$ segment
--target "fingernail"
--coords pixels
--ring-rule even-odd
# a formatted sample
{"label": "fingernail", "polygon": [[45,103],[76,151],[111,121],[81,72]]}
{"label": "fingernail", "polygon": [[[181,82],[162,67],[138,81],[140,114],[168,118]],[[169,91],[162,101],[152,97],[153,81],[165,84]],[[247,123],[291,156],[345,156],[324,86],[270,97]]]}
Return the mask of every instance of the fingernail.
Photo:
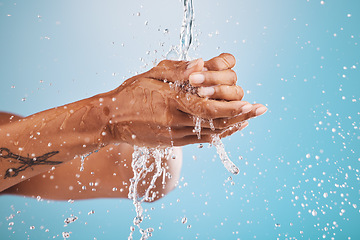
{"label": "fingernail", "polygon": [[258,116],[259,116],[263,114],[267,111],[267,108],[263,106],[262,106],[258,108],[257,108],[255,113],[257,117]]}
{"label": "fingernail", "polygon": [[248,121],[245,121],[241,123],[241,129],[242,129],[246,128],[249,124]]}
{"label": "fingernail", "polygon": [[215,93],[215,89],[212,87],[202,87],[198,89],[198,95],[202,96],[203,97],[207,97],[213,95]]}
{"label": "fingernail", "polygon": [[202,74],[198,73],[196,74],[191,74],[189,78],[190,84],[200,84],[204,82],[205,78],[206,77]]}
{"label": "fingernail", "polygon": [[247,113],[251,111],[253,106],[251,105],[253,104],[248,103],[246,104],[243,106],[242,106],[241,110],[242,108],[242,113]]}
{"label": "fingernail", "polygon": [[197,64],[199,60],[200,59],[197,59],[190,61],[187,66],[187,69],[190,69],[196,65],[197,65]]}
{"label": "fingernail", "polygon": [[202,71],[208,71],[208,68],[205,67],[204,66]]}

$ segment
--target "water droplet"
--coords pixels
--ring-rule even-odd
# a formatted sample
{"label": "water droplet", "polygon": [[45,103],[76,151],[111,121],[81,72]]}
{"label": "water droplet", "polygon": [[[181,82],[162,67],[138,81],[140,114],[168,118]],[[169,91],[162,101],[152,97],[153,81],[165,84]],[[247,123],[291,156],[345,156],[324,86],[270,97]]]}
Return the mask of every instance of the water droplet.
{"label": "water droplet", "polygon": [[139,216],[135,217],[133,221],[134,225],[138,225],[143,221],[143,217],[142,216]]}
{"label": "water droplet", "polygon": [[75,216],[74,217],[70,217],[65,219],[64,222],[65,224],[69,224],[74,222],[79,218]]}
{"label": "water droplet", "polygon": [[66,239],[70,237],[70,232],[62,232],[62,236],[65,240]]}
{"label": "water droplet", "polygon": [[315,209],[311,212],[313,216],[317,216],[317,211]]}

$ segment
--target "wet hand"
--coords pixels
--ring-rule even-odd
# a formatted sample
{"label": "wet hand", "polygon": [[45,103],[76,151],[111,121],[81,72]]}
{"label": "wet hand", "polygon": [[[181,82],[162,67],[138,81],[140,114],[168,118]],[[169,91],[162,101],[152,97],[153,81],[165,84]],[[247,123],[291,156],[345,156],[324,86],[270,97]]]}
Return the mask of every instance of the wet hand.
{"label": "wet hand", "polygon": [[[128,80],[118,88],[108,93],[97,96],[102,99],[102,105],[108,107],[104,111],[108,117],[104,128],[102,132],[102,142],[107,143],[126,142],[133,145],[160,146],[168,145],[180,146],[188,144],[203,142],[210,142],[212,134],[217,133],[224,137],[244,128],[248,124],[244,122],[252,116],[253,112],[248,109],[249,103],[242,101],[238,97],[233,100],[221,101],[203,97],[185,91],[168,82],[174,82],[180,79],[186,81],[193,72],[200,71],[205,67],[205,63],[201,60],[197,60],[194,65],[188,62],[169,61],[167,59],[148,72],[134,77]],[[200,117],[207,120],[213,120],[213,126],[208,122],[204,124],[201,134],[201,139],[198,139],[197,135],[194,131],[194,117]],[[209,73],[213,68],[211,59],[207,65]]]}
{"label": "wet hand", "polygon": [[[234,56],[228,53],[223,53],[218,56],[204,62],[201,58],[189,62],[185,61],[178,61],[164,60],[157,66],[148,72],[148,76],[161,80],[164,80],[175,83],[176,82],[185,83],[187,82],[197,90],[196,92],[198,96],[205,98],[214,99],[221,101],[241,101],[244,96],[244,91],[240,86],[236,85],[237,81],[237,77],[236,73],[233,69],[236,63],[236,60]],[[245,121],[251,118],[264,114],[268,109],[262,104],[253,104],[243,101],[244,105],[242,107],[242,116],[237,116],[233,119],[225,120],[227,126],[231,123],[235,123],[241,121]]]}
{"label": "wet hand", "polygon": [[[195,87],[199,87],[198,91],[198,95],[204,97],[221,100],[242,100],[244,93],[243,89],[239,86],[236,85],[237,81],[237,77],[236,72],[232,69],[235,65],[236,61],[234,56],[227,53],[223,53],[216,57],[204,62],[204,69],[200,72],[195,72],[190,74],[189,79],[191,85]],[[249,111],[251,106],[249,104]]]}

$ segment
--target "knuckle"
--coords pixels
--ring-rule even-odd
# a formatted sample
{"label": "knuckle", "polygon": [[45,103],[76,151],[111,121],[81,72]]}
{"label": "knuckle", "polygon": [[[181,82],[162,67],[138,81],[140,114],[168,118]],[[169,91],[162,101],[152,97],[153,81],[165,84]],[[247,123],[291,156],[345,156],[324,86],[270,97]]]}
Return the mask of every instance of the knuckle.
{"label": "knuckle", "polygon": [[211,63],[212,69],[215,70],[221,70],[223,68],[223,64],[224,64],[222,60],[221,62],[221,60],[217,58],[218,59],[214,59]]}
{"label": "knuckle", "polygon": [[228,68],[233,68],[231,67],[235,66],[236,62],[236,60],[234,56],[232,54],[228,53],[222,53],[221,55],[220,53],[220,57],[227,63]]}
{"label": "knuckle", "polygon": [[221,63],[222,67],[227,69],[230,68],[231,68],[231,66],[227,59],[225,58],[227,57],[221,57],[220,60],[221,58]]}
{"label": "knuckle", "polygon": [[231,83],[232,85],[236,85],[237,79],[237,75],[235,71],[231,69],[230,68],[231,78]]}
{"label": "knuckle", "polygon": [[156,66],[166,66],[169,60],[164,60],[160,61],[158,65]]}
{"label": "knuckle", "polygon": [[235,90],[236,88],[236,95],[240,101],[242,99],[244,95],[244,91],[243,90],[240,86],[236,86]]}
{"label": "knuckle", "polygon": [[231,112],[231,116],[234,116],[238,115],[238,110],[237,109],[233,109],[229,112]]}

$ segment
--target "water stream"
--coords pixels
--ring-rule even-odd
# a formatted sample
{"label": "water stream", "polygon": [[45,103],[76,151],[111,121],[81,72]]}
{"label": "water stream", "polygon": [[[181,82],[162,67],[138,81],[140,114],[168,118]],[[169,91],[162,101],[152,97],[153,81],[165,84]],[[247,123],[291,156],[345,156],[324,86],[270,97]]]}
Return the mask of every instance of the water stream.
{"label": "water stream", "polygon": [[[135,207],[136,215],[133,221],[133,226],[130,227],[130,234],[127,240],[132,240],[135,229],[137,227],[141,235],[141,240],[145,240],[152,236],[153,228],[142,229],[140,225],[144,221],[143,209],[141,205],[144,201],[152,201],[157,197],[154,190],[150,195],[151,189],[156,188],[155,184],[156,180],[163,172],[161,165],[162,160],[167,159],[172,155],[173,148],[168,148],[162,149],[156,148],[140,147],[134,146],[134,152],[132,156],[132,166],[134,177],[130,179],[130,184],[128,198],[132,200]],[[183,0],[184,10],[184,15],[181,30],[179,46],[173,47],[170,50],[167,55],[167,59],[173,59],[190,61],[190,58],[188,52],[193,40],[193,33],[194,11],[192,0]],[[219,156],[226,169],[233,174],[238,174],[239,170],[229,158],[225,150],[224,145],[221,141],[219,135],[214,134],[212,138],[212,145],[216,147]],[[201,123],[205,120],[200,117],[195,117],[194,120],[195,125],[194,130],[200,140],[201,137]],[[139,191],[140,183],[144,182],[144,181],[148,175],[153,174],[150,182],[143,196]],[[209,120],[211,129],[215,130],[211,120]]]}
{"label": "water stream", "polygon": [[[156,187],[155,183],[158,177],[163,173],[163,169],[161,165],[163,159],[168,157],[172,155],[170,148],[163,149],[157,148],[139,147],[135,146],[134,151],[132,157],[132,166],[134,177],[130,179],[130,183],[128,198],[133,200],[133,203],[135,207],[136,215],[133,221],[134,226],[130,226],[130,234],[128,238],[129,240],[133,239],[133,235],[136,226],[138,228],[141,235],[141,240],[147,239],[152,236],[153,228],[142,229],[140,225],[144,219],[143,210],[141,204],[145,201],[153,201],[156,197],[156,191],[151,192],[152,189]],[[144,181],[149,184],[144,193],[139,193],[139,187]],[[153,174],[150,181],[146,182],[146,181],[150,174]]]}
{"label": "water stream", "polygon": [[[181,29],[179,50],[178,51],[179,56],[179,60],[189,60],[191,59],[188,54],[188,52],[193,40],[193,25],[195,14],[194,16],[194,11],[193,4],[192,0],[184,0],[184,15]],[[231,161],[226,152],[223,144],[218,134],[214,134],[212,137],[212,144],[216,149],[219,156],[226,169],[233,174],[239,174],[239,168]],[[202,138],[201,137],[201,123],[205,120],[198,116],[193,118],[195,124],[194,131],[197,135],[198,139]],[[212,123],[212,119],[210,119],[210,125],[212,130],[216,130],[215,129]]]}

